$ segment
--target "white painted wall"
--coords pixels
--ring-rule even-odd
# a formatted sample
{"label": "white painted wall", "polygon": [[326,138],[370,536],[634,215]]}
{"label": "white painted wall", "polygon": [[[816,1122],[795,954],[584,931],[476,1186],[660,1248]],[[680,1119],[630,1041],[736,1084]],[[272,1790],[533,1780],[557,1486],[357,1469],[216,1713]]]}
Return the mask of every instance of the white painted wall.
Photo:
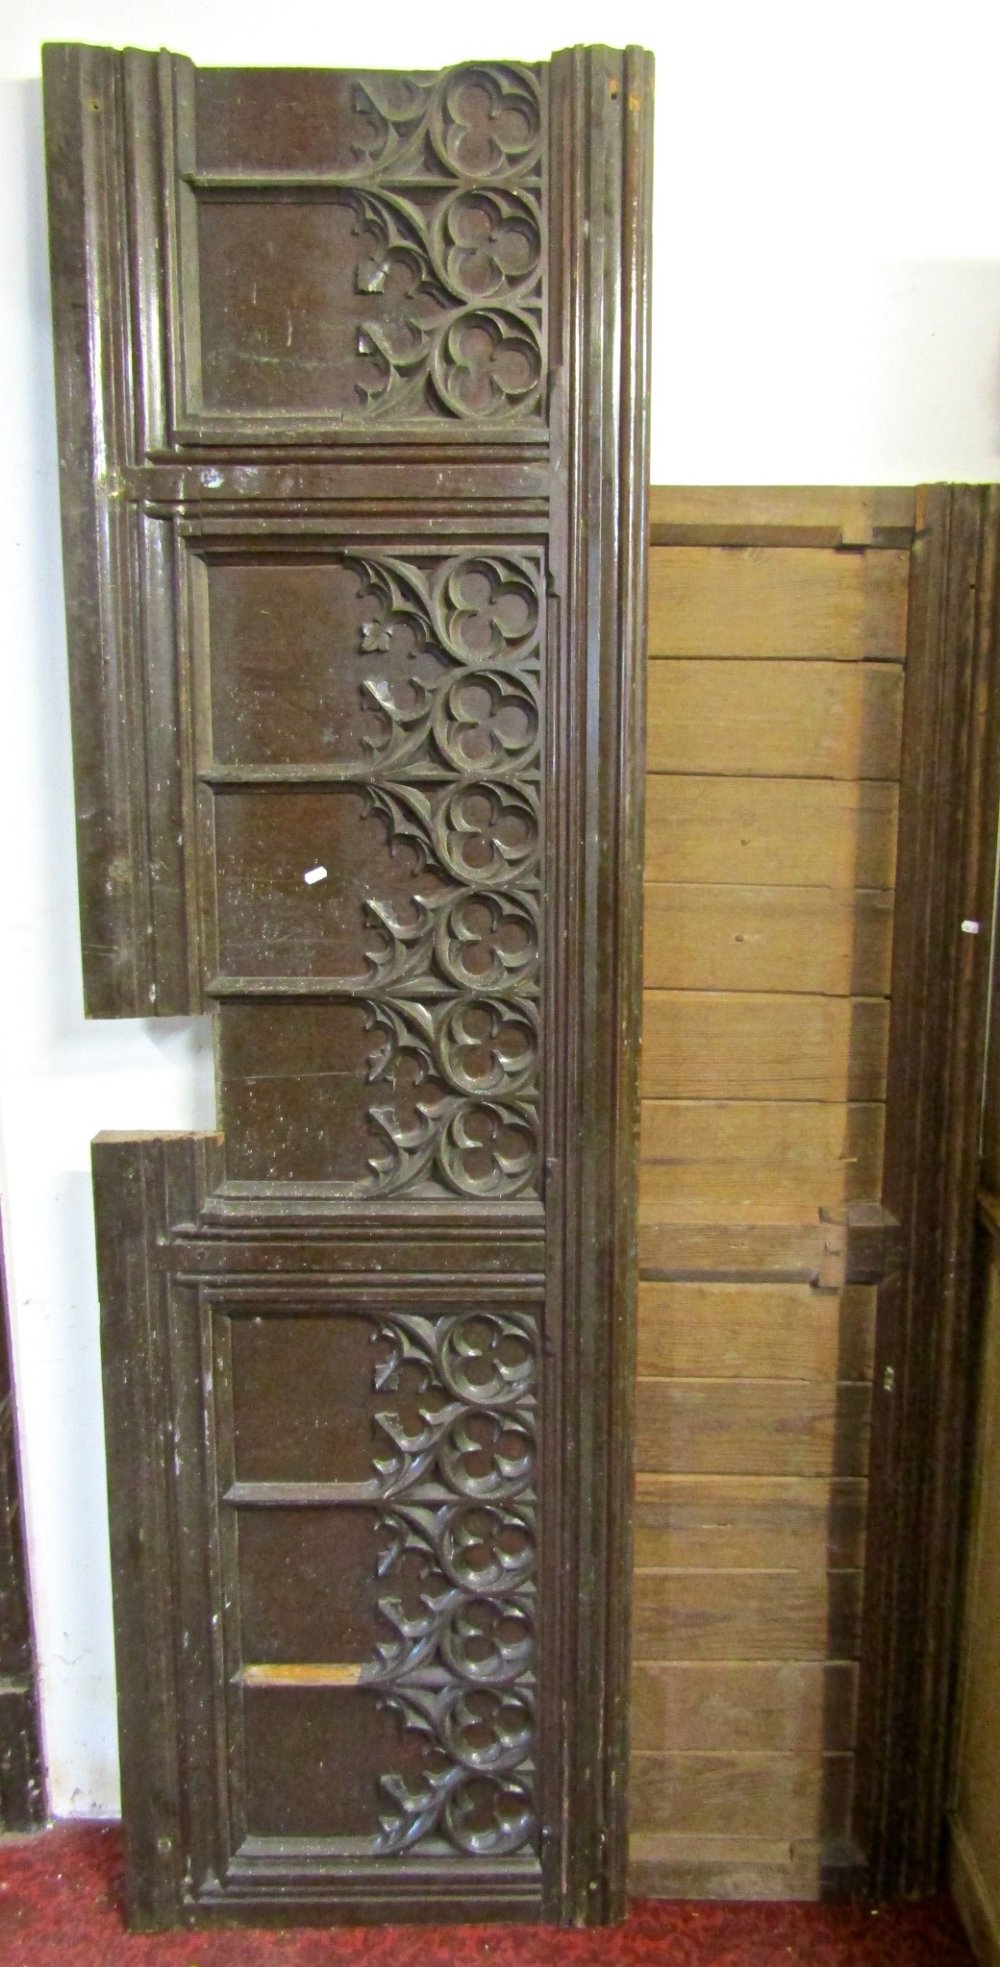
{"label": "white painted wall", "polygon": [[4,846],[0,904],[0,1120],[18,1402],[51,1808],[57,1813],[110,1813],[117,1807],[114,1702],[88,1144],[97,1129],[211,1124],[211,1066],[204,1029],[168,1021],[86,1027],[81,1011],[41,150],[38,45],[44,39],[178,47],[203,63],[431,66],[478,53],[542,57],[573,40],[640,40],[657,53],[658,87],[653,478],[662,483],[869,483],[1000,477],[1000,199],[997,195],[996,92],[1000,63],[1000,6],[954,0],[947,11],[911,0],[752,0],[660,0],[532,0],[489,11],[481,30],[469,0],[337,8],[314,0],[10,0],[0,32],[0,382],[4,431],[0,675],[0,837]]}

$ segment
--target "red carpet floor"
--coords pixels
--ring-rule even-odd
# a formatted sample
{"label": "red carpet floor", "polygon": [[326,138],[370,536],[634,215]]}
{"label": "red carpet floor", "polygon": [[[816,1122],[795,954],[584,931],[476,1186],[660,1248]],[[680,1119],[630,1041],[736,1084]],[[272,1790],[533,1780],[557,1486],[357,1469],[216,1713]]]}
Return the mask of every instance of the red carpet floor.
{"label": "red carpet floor", "polygon": [[857,1906],[731,1905],[653,1901],[637,1902],[626,1925],[617,1929],[566,1933],[527,1927],[392,1928],[254,1933],[246,1931],[128,1936],[121,1915],[120,1839],[116,1828],[90,1826],[46,1832],[30,1840],[0,1842],[0,1961],[3,1967],[354,1967],[600,1967],[789,1967],[801,1962],[816,1967],[969,1967],[972,1957],[951,1906],[944,1898],[877,1911]]}

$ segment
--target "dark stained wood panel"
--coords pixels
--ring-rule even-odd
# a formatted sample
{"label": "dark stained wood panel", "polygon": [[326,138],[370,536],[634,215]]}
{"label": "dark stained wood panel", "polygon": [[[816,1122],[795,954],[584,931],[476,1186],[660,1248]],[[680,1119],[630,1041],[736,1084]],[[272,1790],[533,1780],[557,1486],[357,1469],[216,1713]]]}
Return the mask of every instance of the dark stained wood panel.
{"label": "dark stained wood panel", "polygon": [[621,1911],[625,1878],[629,1500],[640,954],[651,61],[639,51],[570,50],[546,64],[475,60],[437,74],[200,71],[182,57],[59,46],[45,51],[53,267],[87,1004],[99,1016],[212,1011],[218,1066],[218,1135],[99,1139],[95,1159],[130,1919],[137,1925],[480,1917],[602,1921]]}
{"label": "dark stained wood panel", "polygon": [[0,1832],[23,1832],[39,1827],[45,1817],[34,1652],[32,1637],[11,1373],[5,1263],[0,1237]]}

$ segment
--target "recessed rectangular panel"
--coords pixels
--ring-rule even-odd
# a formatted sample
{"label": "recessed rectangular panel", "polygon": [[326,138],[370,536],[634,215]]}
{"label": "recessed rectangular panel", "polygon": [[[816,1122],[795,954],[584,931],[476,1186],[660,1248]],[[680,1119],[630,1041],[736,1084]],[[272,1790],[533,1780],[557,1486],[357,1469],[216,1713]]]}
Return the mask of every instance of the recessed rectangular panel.
{"label": "recessed rectangular panel", "polygon": [[321,197],[198,198],[197,224],[202,400],[206,412],[325,414],[333,421],[363,416],[388,388],[393,376],[392,355],[402,362],[417,339],[416,321],[428,313],[446,318],[440,301],[415,298],[413,274],[404,260],[392,277],[380,270],[386,242],[372,229],[362,204],[334,194]]}
{"label": "recessed rectangular panel", "polygon": [[[341,71],[303,68],[295,69],[226,68],[194,70],[196,162],[199,170],[225,172],[306,170],[327,173],[356,172],[360,160],[378,150],[385,129],[370,95],[360,93],[357,76]],[[428,77],[382,72],[368,81],[404,109]]]}
{"label": "recessed rectangular panel", "polygon": [[387,825],[364,787],[306,788],[271,786],[220,790],[214,812],[218,973],[223,978],[337,978],[374,982],[390,942],[379,911],[387,910],[404,921],[417,919],[416,887],[426,895],[443,885],[431,875],[418,878],[412,851],[390,852]]}
{"label": "recessed rectangular panel", "polygon": [[241,1508],[238,1512],[238,1586],[242,1664],[307,1662],[359,1666],[373,1657],[377,1633],[377,1557],[386,1544],[386,1535],[373,1508],[328,1506],[315,1508]]}
{"label": "recessed rectangular panel", "polygon": [[356,1836],[372,1843],[378,1838],[384,1801],[379,1786],[382,1776],[408,1776],[418,1784],[423,1774],[420,1740],[368,1690],[282,1687],[244,1689],[245,1832],[252,1837],[337,1839]]}
{"label": "recessed rectangular panel", "polygon": [[186,76],[177,86],[173,108],[180,166],[166,191],[177,212],[176,274],[180,308],[173,346],[182,435],[196,422],[272,442],[298,425],[312,442],[339,428],[419,425],[443,435],[442,426],[542,427],[546,365],[543,271],[547,243],[542,201],[544,82],[538,70],[519,64],[473,63],[438,76],[357,76],[352,92],[332,91],[301,75],[287,98],[303,107],[301,134],[284,152],[278,147],[273,103],[261,112],[259,137],[251,125],[260,84],[221,112],[218,134],[208,135],[212,89],[198,105]]}
{"label": "recessed rectangular panel", "polygon": [[233,1473],[237,1482],[364,1482],[370,1478],[374,1438],[372,1420],[373,1378],[379,1353],[376,1321],[360,1315],[254,1312],[250,1305],[243,1313],[226,1317],[232,1411]]}
{"label": "recessed rectangular panel", "polygon": [[385,719],[365,681],[373,675],[390,677],[397,686],[409,682],[414,650],[400,630],[373,665],[363,646],[375,618],[364,565],[355,556],[294,552],[291,541],[282,555],[271,545],[206,556],[208,660],[211,696],[211,754],[220,764],[366,762],[366,743],[384,734]]}
{"label": "recessed rectangular panel", "polygon": [[369,1012],[363,1003],[289,1003],[277,1021],[266,1003],[225,1004],[220,1011],[221,1122],[226,1136],[226,1168],[231,1179],[261,1180],[365,1182],[370,1177],[369,1157],[378,1151],[378,1130],[371,1118],[371,1076],[380,1052],[378,1034],[371,1029]]}

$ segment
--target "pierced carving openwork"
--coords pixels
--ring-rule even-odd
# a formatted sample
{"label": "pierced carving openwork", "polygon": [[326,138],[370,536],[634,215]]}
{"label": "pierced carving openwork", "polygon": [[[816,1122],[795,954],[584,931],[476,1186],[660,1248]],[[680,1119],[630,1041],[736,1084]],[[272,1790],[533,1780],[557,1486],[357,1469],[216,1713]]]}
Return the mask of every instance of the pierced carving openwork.
{"label": "pierced carving openwork", "polygon": [[379,1440],[375,1463],[384,1503],[377,1520],[380,1639],[361,1680],[421,1738],[424,1754],[417,1778],[388,1773],[380,1777],[381,1825],[375,1848],[386,1855],[410,1850],[424,1838],[440,1839],[468,1855],[498,1857],[522,1849],[538,1835],[534,1792],[536,1503],[535,1499],[537,1339],[534,1318],[526,1312],[492,1308],[440,1315],[388,1314],[377,1329],[376,1392],[407,1394],[407,1412],[385,1408],[374,1417]]}
{"label": "pierced carving openwork", "polygon": [[503,1199],[538,1190],[539,1036],[537,1010],[539,853],[540,636],[541,604],[537,570],[513,555],[470,553],[444,560],[431,574],[402,559],[374,556],[355,561],[374,609],[362,633],[362,654],[386,653],[396,638],[411,657],[411,677],[402,691],[380,676],[366,678],[362,690],[383,717],[384,731],[368,743],[373,765],[367,792],[371,811],[385,823],[391,851],[408,850],[425,880],[413,893],[408,917],[373,896],[365,907],[378,939],[368,955],[379,994],[367,996],[370,1024],[384,1040],[369,1062],[372,1084],[407,1083],[409,1099],[371,1107],[370,1118],[386,1144],[370,1161],[374,1182],[385,1194],[430,1179],[456,1194]]}
{"label": "pierced carving openwork", "polygon": [[355,293],[374,301],[357,330],[353,403],[336,416],[361,422],[439,418],[491,424],[538,419],[544,408],[544,270],[546,251],[542,164],[543,112],[539,75],[529,67],[477,62],[422,79],[365,74],[355,86],[355,165],[342,172],[311,174],[299,187],[284,173],[183,170],[182,179],[199,199],[319,197],[348,209],[357,248],[352,277]]}

